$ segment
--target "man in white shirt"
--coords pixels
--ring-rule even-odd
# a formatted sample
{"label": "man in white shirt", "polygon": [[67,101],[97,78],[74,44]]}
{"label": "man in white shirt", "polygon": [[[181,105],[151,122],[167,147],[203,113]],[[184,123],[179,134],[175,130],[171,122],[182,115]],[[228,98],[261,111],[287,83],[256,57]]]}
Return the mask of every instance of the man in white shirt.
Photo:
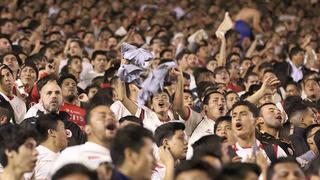
{"label": "man in white shirt", "polygon": [[80,84],[79,82],[79,87],[83,88],[84,90],[88,85],[92,84],[92,80],[97,77],[100,76],[104,76],[105,70],[109,69],[108,68],[108,65],[107,52],[102,50],[97,50],[92,53],[91,63],[93,67],[93,69],[88,71],[89,72],[83,72],[86,73],[84,77],[82,78]]}
{"label": "man in white shirt", "polygon": [[304,50],[299,47],[295,47],[291,49],[289,54],[290,58],[290,61],[288,58],[288,62],[291,67],[291,76],[296,83],[302,79],[303,79],[303,70],[304,54]]}
{"label": "man in white shirt", "polygon": [[13,94],[14,80],[13,73],[10,68],[6,65],[5,66],[4,64],[0,66],[0,106],[7,109],[9,111],[11,118],[12,122],[20,124],[22,121],[26,112],[26,106],[25,102]]}
{"label": "man in white shirt", "polygon": [[183,92],[183,78],[182,73],[176,72],[178,79],[177,88],[174,99],[173,107],[177,111],[181,118],[185,120],[186,129],[186,133],[190,138],[188,144],[189,144],[188,153],[187,157],[190,158],[192,155],[192,149],[191,145],[203,136],[208,135],[214,134],[214,130],[215,120],[219,117],[225,115],[226,111],[226,103],[225,98],[220,92],[213,90],[208,92],[205,96],[203,102],[203,113],[198,113],[192,110],[184,105]]}
{"label": "man in white shirt", "polygon": [[109,107],[111,104],[111,100],[101,98],[98,96],[92,98],[86,110],[87,114],[86,116],[87,124],[84,129],[87,135],[87,142],[81,145],[69,147],[62,151],[60,156],[54,165],[53,172],[57,171],[58,169],[67,164],[72,163],[79,163],[84,165],[93,170],[97,169],[100,163],[105,162],[111,162],[110,152],[109,150],[111,142],[116,132],[117,126],[117,122],[113,113]]}
{"label": "man in white shirt", "polygon": [[49,114],[41,115],[36,123],[36,127],[40,138],[41,144],[36,148],[38,152],[36,166],[32,175],[36,179],[50,179],[52,174],[51,175],[51,170],[55,162],[59,156],[61,150],[67,147],[68,141],[65,127],[62,119],[59,115],[54,113]]}
{"label": "man in white shirt", "polygon": [[153,172],[151,179],[153,180],[172,179],[173,177],[174,166],[181,160],[185,159],[187,151],[187,143],[186,136],[184,132],[185,127],[183,123],[177,122],[169,122],[158,127],[155,131],[154,135],[156,143],[159,148],[159,153],[160,159],[157,164]]}
{"label": "man in white shirt", "polygon": [[262,153],[269,162],[275,160],[280,157],[284,157],[287,156],[283,149],[279,146],[274,144],[263,144],[258,140],[256,139],[255,132],[255,127],[257,122],[257,118],[259,114],[259,111],[256,106],[251,103],[247,101],[240,101],[235,104],[231,110],[232,122],[232,129],[236,137],[237,141],[232,147],[238,157],[239,156],[241,158],[241,162],[248,162],[251,158],[255,158],[256,155],[260,150]]}

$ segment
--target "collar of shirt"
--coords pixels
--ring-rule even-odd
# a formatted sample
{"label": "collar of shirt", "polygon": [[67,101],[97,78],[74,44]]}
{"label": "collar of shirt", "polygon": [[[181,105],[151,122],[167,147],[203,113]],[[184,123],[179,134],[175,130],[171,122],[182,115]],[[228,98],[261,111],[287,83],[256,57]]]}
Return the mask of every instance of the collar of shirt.
{"label": "collar of shirt", "polygon": [[57,155],[61,153],[59,152],[56,153],[54,152],[48,148],[42,145],[38,145],[36,149],[37,149],[38,152],[47,152],[48,153]]}
{"label": "collar of shirt", "polygon": [[291,67],[292,67],[292,71],[291,75],[295,82],[296,82],[302,79],[303,77],[303,75],[302,66],[298,67],[295,66],[292,61],[288,59],[289,60],[287,60]]}
{"label": "collar of shirt", "polygon": [[84,145],[90,149],[95,149],[97,151],[105,152],[109,152],[109,149],[93,142],[87,141]]}
{"label": "collar of shirt", "polygon": [[114,170],[114,174],[112,179],[119,180],[130,180],[130,178],[120,172],[116,170],[115,172]]}

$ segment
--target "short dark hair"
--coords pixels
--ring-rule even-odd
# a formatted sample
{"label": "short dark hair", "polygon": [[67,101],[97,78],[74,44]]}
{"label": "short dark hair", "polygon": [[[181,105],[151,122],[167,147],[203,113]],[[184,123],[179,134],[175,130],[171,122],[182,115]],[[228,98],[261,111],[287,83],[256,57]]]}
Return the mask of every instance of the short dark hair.
{"label": "short dark hair", "polygon": [[230,122],[231,124],[231,121],[232,117],[227,115],[225,116],[221,116],[218,118],[217,119],[215,122],[214,127],[214,133],[216,133],[218,125],[221,123],[227,121],[225,122]]}
{"label": "short dark hair", "polygon": [[143,126],[143,123],[141,119],[137,117],[132,115],[127,115],[129,116],[125,116],[119,119],[119,122],[120,124],[124,122],[124,121],[128,121],[136,123],[140,125],[141,126]]}
{"label": "short dark hair", "polygon": [[171,138],[173,137],[176,131],[181,130],[183,131],[185,129],[185,125],[183,123],[179,122],[170,122],[166,123],[161,125],[162,126],[157,127],[154,133],[154,138],[157,145],[159,147],[163,145],[163,143],[162,141],[166,138],[170,139]]}
{"label": "short dark hair", "polygon": [[4,168],[6,165],[7,167],[8,159],[5,153],[5,150],[14,151],[18,152],[19,147],[26,142],[27,139],[32,138],[36,140],[37,140],[37,135],[35,131],[30,129],[19,127],[21,126],[17,125],[7,124],[9,125],[1,126],[0,129],[0,162]]}
{"label": "short dark hair", "polygon": [[253,115],[253,117],[258,117],[259,115],[259,110],[255,105],[248,101],[247,101],[239,100],[241,101],[236,102],[231,109],[230,113],[231,112],[237,107],[240,106],[244,106],[248,107],[248,108]]}
{"label": "short dark hair", "polygon": [[206,105],[208,105],[210,98],[211,95],[214,94],[219,94],[223,96],[224,98],[224,95],[218,91],[214,90],[211,91],[204,96],[203,104]]}
{"label": "short dark hair", "polygon": [[38,80],[37,85],[37,89],[39,93],[40,93],[40,92],[45,85],[49,82],[57,82],[58,85],[57,78],[55,75],[48,75],[42,78],[43,79]]}
{"label": "short dark hair", "polygon": [[60,87],[62,87],[62,85],[64,81],[64,80],[69,79],[70,79],[74,80],[77,85],[77,80],[75,76],[71,74],[62,74],[59,78],[57,82]]}
{"label": "short dark hair", "polygon": [[99,106],[105,106],[109,107],[111,106],[113,102],[112,99],[105,97],[107,98],[102,98],[96,94],[96,95],[91,98],[89,102],[90,103],[87,103],[85,107],[86,111],[86,115],[85,118],[87,123],[87,125],[90,120],[90,114],[93,109]]}
{"label": "short dark hair", "polygon": [[58,123],[59,120],[63,122],[63,117],[56,113],[51,113],[47,114],[43,114],[39,116],[37,121],[36,122],[36,129],[39,135],[39,138],[40,142],[47,140],[48,136],[48,131],[49,129],[53,129],[56,130]]}
{"label": "short dark hair", "polygon": [[290,51],[289,54],[289,56],[292,61],[292,57],[301,52],[304,52],[303,49],[298,46],[293,47]]}
{"label": "short dark hair", "polygon": [[98,55],[102,55],[106,57],[107,59],[107,52],[102,50],[97,50],[92,53],[92,57],[91,59],[93,62]]}
{"label": "short dark hair", "polygon": [[291,163],[296,164],[300,169],[300,166],[298,162],[297,162],[295,158],[291,157],[281,157],[277,159],[273,161],[272,161],[267,171],[267,180],[271,180],[273,175],[274,175],[275,172],[274,167],[278,164],[287,163]]}
{"label": "short dark hair", "polygon": [[202,156],[207,155],[213,156],[219,158],[221,161],[222,156],[222,152],[221,151],[223,138],[220,137],[216,135],[208,135],[202,137],[194,143],[192,144],[193,152],[193,158],[196,159],[200,159]]}
{"label": "short dark hair", "polygon": [[142,127],[134,125],[128,125],[123,128],[119,129],[113,139],[110,150],[112,161],[116,167],[122,165],[125,160],[125,151],[128,147],[129,148],[136,152],[139,152],[140,150],[144,145],[144,138],[148,138],[152,140],[153,142],[153,137],[152,132]]}
{"label": "short dark hair", "polygon": [[242,180],[246,178],[247,174],[247,173],[252,172],[256,174],[258,176],[260,175],[261,171],[260,167],[258,165],[251,163],[243,163],[237,162],[235,163],[231,163],[224,166],[219,175],[217,179],[230,180]]}
{"label": "short dark hair", "polygon": [[13,73],[11,69],[6,65],[5,64],[1,64],[0,67],[0,79],[4,78],[3,77],[1,74],[1,71],[4,69],[10,70],[9,71],[13,76]]}
{"label": "short dark hair", "polygon": [[89,179],[90,180],[94,180],[98,179],[97,174],[93,171],[92,171],[85,166],[81,164],[68,164],[64,166],[57,171],[55,173],[52,177],[52,180],[60,180],[68,176],[76,174],[79,174],[87,176]]}
{"label": "short dark hair", "polygon": [[183,161],[176,166],[174,175],[176,179],[179,175],[180,174],[187,171],[198,170],[206,173],[209,178],[214,180],[217,175],[218,174],[216,169],[215,169],[207,163],[202,161],[190,160],[185,160],[187,161]]}

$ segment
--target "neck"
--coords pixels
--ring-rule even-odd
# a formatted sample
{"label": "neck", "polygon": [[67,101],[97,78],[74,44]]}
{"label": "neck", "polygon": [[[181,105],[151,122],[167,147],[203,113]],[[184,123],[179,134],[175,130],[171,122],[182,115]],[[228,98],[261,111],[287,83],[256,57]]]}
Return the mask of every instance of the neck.
{"label": "neck", "polygon": [[160,111],[162,112],[158,112],[156,113],[158,118],[159,118],[160,121],[168,121],[166,120],[170,119],[168,115],[168,112]]}
{"label": "neck", "polygon": [[8,96],[6,97],[12,96],[12,90],[9,91],[9,92],[4,89],[1,87],[0,86],[0,90],[4,95]]}
{"label": "neck", "polygon": [[300,65],[295,61],[293,60],[292,62],[295,67],[299,68],[301,65]]}
{"label": "neck", "polygon": [[59,147],[55,146],[53,141],[48,139],[49,140],[47,140],[40,144],[43,146],[56,153],[60,152],[61,149]]}
{"label": "neck", "polygon": [[91,142],[99,145],[104,147],[108,149],[110,149],[111,142],[110,144],[109,140],[108,142],[105,142],[101,141],[94,137],[88,136],[88,142]]}
{"label": "neck", "polygon": [[252,146],[255,142],[256,140],[254,132],[253,134],[243,137],[244,138],[237,137],[237,141],[241,148],[242,147],[252,147]]}
{"label": "neck", "polygon": [[124,164],[120,166],[117,168],[117,170],[127,177],[133,180],[138,180],[139,178],[134,175],[138,174],[140,173],[135,173],[130,170],[132,168],[127,168],[129,167]]}
{"label": "neck", "polygon": [[2,178],[0,179],[7,180],[21,180],[23,178],[23,174],[25,173],[21,168],[17,167],[13,167],[13,166],[8,164],[4,169],[4,170],[0,177]]}
{"label": "neck", "polygon": [[266,133],[272,136],[277,139],[278,139],[279,133],[278,129],[265,126],[266,125],[262,125],[260,132],[262,133]]}

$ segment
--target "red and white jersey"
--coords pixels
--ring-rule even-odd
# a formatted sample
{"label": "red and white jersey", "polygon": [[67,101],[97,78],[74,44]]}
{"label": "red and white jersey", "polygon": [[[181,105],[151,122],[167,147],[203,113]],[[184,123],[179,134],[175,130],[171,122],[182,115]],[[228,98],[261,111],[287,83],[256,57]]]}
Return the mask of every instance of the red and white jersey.
{"label": "red and white jersey", "polygon": [[[236,154],[240,157],[241,157],[241,162],[248,162],[250,157],[252,156],[254,148],[252,146],[250,147],[242,147],[237,143],[233,145],[232,146],[232,147]],[[283,149],[279,146],[275,144],[273,144],[273,149],[278,158],[283,157],[287,157],[287,155]],[[263,153],[266,158],[267,158],[269,163],[271,162],[264,149],[264,145],[258,140],[256,140],[257,148],[257,150],[263,150]]]}
{"label": "red and white jersey", "polygon": [[165,165],[158,163],[157,164],[155,168],[154,168],[152,173],[151,180],[163,180],[165,176],[165,173],[166,169]]}

